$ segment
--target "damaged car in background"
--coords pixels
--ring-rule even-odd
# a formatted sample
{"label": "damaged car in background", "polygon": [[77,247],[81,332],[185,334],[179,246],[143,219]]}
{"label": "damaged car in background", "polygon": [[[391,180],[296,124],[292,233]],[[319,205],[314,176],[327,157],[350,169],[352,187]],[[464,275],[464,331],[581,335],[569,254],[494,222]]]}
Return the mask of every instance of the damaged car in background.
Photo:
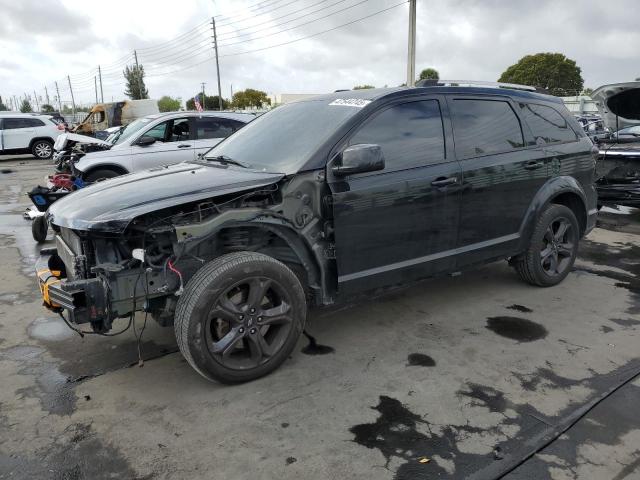
{"label": "damaged car in background", "polygon": [[506,258],[525,282],[546,288],[562,281],[571,270],[580,238],[595,226],[594,145],[558,99],[509,85],[482,88],[457,86],[381,89],[339,92],[284,105],[261,116],[200,157],[177,165],[159,167],[88,186],[53,204],[47,214],[55,234],[55,248],[43,249],[36,268],[44,303],[79,333],[120,333],[133,323],[135,311],[145,311],[163,326],[173,325],[179,347],[189,364],[206,379],[237,383],[267,375],[287,359],[303,331],[308,306],[325,306],[350,300],[365,292],[470,268]]}
{"label": "damaged car in background", "polygon": [[593,92],[592,97],[596,101],[605,124],[611,132],[616,132],[604,137],[599,136],[595,139],[599,147],[599,158],[597,164],[597,189],[600,204],[610,206],[620,205],[634,207],[640,207],[640,81],[607,85],[600,87]]}

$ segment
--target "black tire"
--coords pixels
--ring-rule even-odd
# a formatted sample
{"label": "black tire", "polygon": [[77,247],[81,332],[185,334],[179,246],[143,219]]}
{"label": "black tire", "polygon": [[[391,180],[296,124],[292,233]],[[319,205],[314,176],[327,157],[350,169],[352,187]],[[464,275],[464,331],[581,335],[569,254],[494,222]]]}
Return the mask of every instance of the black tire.
{"label": "black tire", "polygon": [[52,141],[46,140],[37,140],[32,144],[31,148],[31,152],[33,156],[39,159],[48,159],[52,157],[54,152],[53,145]]}
{"label": "black tire", "polygon": [[91,183],[105,180],[121,175],[114,170],[110,169],[98,169],[91,172],[82,179],[86,182]]}
{"label": "black tire", "polygon": [[292,352],[304,328],[307,307],[303,288],[298,278],[287,266],[271,257],[253,252],[239,252],[224,255],[203,266],[189,281],[177,304],[174,325],[177,342],[181,352],[190,365],[205,378],[225,383],[237,383],[253,380],[268,374],[280,366]]}
{"label": "black tire", "polygon": [[47,234],[48,228],[48,224],[44,215],[40,215],[42,216],[35,217],[32,222],[32,235],[35,241],[39,243],[45,242]]}
{"label": "black tire", "polygon": [[580,235],[579,224],[573,211],[564,205],[550,204],[539,218],[533,232],[529,248],[523,253],[514,259],[513,264],[521,279],[530,284],[542,287],[554,286],[564,280],[571,270],[576,257]]}

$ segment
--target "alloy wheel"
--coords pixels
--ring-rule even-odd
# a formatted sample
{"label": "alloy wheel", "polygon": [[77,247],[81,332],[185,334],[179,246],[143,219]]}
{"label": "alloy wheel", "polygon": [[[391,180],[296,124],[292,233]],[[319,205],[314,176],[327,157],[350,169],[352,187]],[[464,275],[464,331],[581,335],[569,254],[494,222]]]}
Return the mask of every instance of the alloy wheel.
{"label": "alloy wheel", "polygon": [[552,276],[562,275],[571,264],[573,255],[577,240],[576,233],[568,219],[561,217],[552,221],[545,233],[543,239],[543,246],[540,252],[540,260],[542,268],[547,275]]}
{"label": "alloy wheel", "polygon": [[204,337],[208,350],[215,360],[228,368],[236,370],[252,369],[265,363],[282,348],[293,326],[293,320],[291,316],[291,302],[286,291],[277,281],[264,277],[251,277],[236,284],[220,295],[216,299],[205,324]]}
{"label": "alloy wheel", "polygon": [[48,158],[50,157],[52,152],[52,148],[50,144],[45,142],[41,142],[41,143],[36,144],[35,148],[34,148],[36,156],[39,158]]}

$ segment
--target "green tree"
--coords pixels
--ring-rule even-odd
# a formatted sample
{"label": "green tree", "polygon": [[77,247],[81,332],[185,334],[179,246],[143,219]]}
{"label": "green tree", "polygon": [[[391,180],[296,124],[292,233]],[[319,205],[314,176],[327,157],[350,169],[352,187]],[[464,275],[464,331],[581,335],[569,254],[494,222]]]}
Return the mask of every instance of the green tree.
{"label": "green tree", "polygon": [[417,80],[439,80],[439,73],[436,69],[432,68],[426,68],[421,71]]}
{"label": "green tree", "polygon": [[581,73],[581,69],[577,66],[575,61],[560,53],[538,53],[533,55],[528,55],[522,58],[515,64],[509,67],[503,72],[498,81],[503,82],[522,84],[544,89],[555,96],[574,95],[582,90],[584,82]]}
{"label": "green tree", "polygon": [[367,84],[363,84],[365,85],[357,85],[352,88],[352,90],[370,89],[376,88],[374,86]]}
{"label": "green tree", "polygon": [[[209,96],[205,95],[204,102],[202,100],[202,93],[198,93],[191,98],[186,101],[186,110],[195,110],[195,103],[194,98],[198,98],[198,100],[201,104],[204,110],[219,110],[219,96]],[[229,101],[223,98],[222,101],[222,110],[228,109],[230,105]]]}
{"label": "green tree", "polygon": [[149,98],[147,89],[144,82],[144,68],[141,64],[140,66],[133,65],[131,66],[127,66],[123,72],[126,83],[125,95],[126,95],[133,100],[145,99]]}
{"label": "green tree", "polygon": [[54,107],[52,105],[48,104],[43,104],[41,107],[41,111],[44,113],[51,113],[55,111]]}
{"label": "green tree", "polygon": [[242,109],[251,107],[262,108],[266,105],[271,105],[271,101],[265,92],[253,89],[246,89],[246,90],[237,92],[233,95],[232,106],[235,108]]}
{"label": "green tree", "polygon": [[21,104],[20,107],[20,111],[23,113],[28,113],[33,111],[32,107],[28,99],[24,99]]}
{"label": "green tree", "polygon": [[586,87],[588,88],[584,88],[582,92],[581,91],[581,95],[590,96],[592,95],[594,89]]}
{"label": "green tree", "polygon": [[181,98],[174,98],[165,95],[160,98],[157,103],[160,112],[169,112],[178,111],[181,106]]}
{"label": "green tree", "polygon": [[7,106],[3,103],[2,98],[0,95],[0,111],[6,111],[8,110]]}

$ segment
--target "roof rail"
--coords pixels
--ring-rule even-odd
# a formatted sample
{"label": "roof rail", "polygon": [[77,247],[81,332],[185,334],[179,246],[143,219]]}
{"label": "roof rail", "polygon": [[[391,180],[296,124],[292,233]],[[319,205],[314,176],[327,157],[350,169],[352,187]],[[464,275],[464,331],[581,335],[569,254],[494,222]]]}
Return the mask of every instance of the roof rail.
{"label": "roof rail", "polygon": [[439,80],[426,79],[416,82],[416,87],[437,86],[474,86],[492,88],[503,88],[520,90],[533,91],[537,90],[535,87],[524,85],[500,82],[465,80]]}

